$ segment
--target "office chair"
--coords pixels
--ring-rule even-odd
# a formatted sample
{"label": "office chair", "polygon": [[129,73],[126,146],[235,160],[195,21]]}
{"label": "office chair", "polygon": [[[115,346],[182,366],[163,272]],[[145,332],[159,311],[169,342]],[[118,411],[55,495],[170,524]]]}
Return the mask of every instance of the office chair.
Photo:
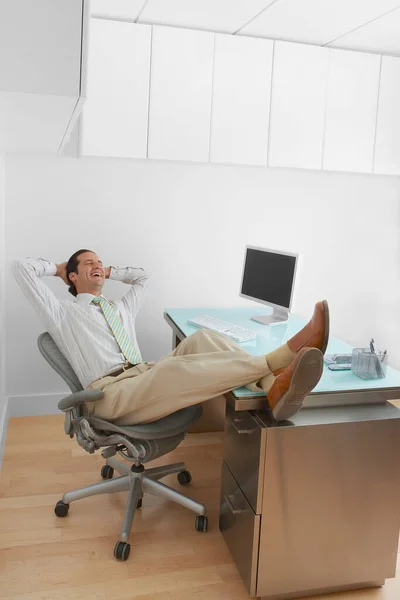
{"label": "office chair", "polygon": [[[101,471],[101,476],[105,481],[76,490],[65,493],[54,509],[57,517],[64,517],[68,514],[70,503],[94,495],[128,490],[128,500],[120,538],[114,549],[115,558],[124,562],[129,557],[130,547],[128,541],[136,508],[141,508],[144,492],[171,500],[196,512],[195,525],[196,531],[207,531],[208,520],[205,506],[158,481],[168,474],[177,473],[178,482],[184,486],[190,483],[191,476],[183,462],[145,469],[144,464],[175,449],[184,438],[190,426],[198,419],[202,411],[198,405],[182,409],[168,416],[148,424],[127,426],[118,426],[108,421],[88,415],[87,404],[101,400],[104,395],[100,390],[83,390],[71,366],[48,333],[42,333],[38,339],[38,348],[45,359],[66,382],[73,393],[58,403],[58,408],[65,413],[64,431],[71,438],[75,437],[79,445],[91,454],[103,447],[101,454],[107,460]],[[115,459],[116,453],[135,464],[130,465]],[[113,479],[114,469],[121,475]]]}

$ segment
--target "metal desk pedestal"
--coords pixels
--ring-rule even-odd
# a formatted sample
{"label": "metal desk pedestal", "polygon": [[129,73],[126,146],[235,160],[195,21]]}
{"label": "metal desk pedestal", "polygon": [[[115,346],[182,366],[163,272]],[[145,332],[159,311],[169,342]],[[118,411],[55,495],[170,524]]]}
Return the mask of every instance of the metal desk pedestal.
{"label": "metal desk pedestal", "polygon": [[395,576],[400,516],[400,410],[387,403],[378,405],[303,409],[289,422],[277,423],[266,413],[252,411],[239,413],[227,406],[221,500],[220,529],[230,549],[250,595],[279,600],[343,590],[382,585],[385,579]]}

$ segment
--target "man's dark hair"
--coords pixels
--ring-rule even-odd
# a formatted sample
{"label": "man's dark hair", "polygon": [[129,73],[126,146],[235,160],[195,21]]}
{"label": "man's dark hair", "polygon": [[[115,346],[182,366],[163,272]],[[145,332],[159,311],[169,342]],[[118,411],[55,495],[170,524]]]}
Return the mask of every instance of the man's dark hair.
{"label": "man's dark hair", "polygon": [[69,277],[70,273],[74,272],[74,273],[78,274],[78,266],[79,262],[78,258],[82,253],[91,252],[93,251],[85,249],[80,249],[73,254],[69,259],[67,263],[66,270],[66,274],[67,278],[71,285],[68,290],[73,296],[77,297],[77,291],[75,285],[70,281]]}

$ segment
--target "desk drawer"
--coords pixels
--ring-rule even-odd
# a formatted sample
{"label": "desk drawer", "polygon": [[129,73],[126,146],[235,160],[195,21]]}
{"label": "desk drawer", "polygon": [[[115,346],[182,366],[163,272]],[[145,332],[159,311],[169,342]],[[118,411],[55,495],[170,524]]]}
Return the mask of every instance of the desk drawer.
{"label": "desk drawer", "polygon": [[230,472],[225,463],[223,463],[222,472],[219,528],[230,551],[248,592],[251,597],[256,595],[259,537],[261,516],[254,513]]}
{"label": "desk drawer", "polygon": [[266,429],[262,427],[251,413],[246,411],[236,412],[227,404],[225,423],[224,452],[224,460],[252,508],[256,514],[261,514],[263,480],[263,474],[265,455],[265,445]]}

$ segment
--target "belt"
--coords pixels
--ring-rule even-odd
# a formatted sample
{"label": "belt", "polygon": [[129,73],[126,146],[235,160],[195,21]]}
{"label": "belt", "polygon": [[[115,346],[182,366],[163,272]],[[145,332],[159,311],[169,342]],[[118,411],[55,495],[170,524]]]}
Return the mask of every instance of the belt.
{"label": "belt", "polygon": [[125,366],[121,367],[121,368],[111,372],[104,376],[105,377],[111,376],[112,377],[116,377],[121,374],[125,371],[137,365],[133,364],[130,363]]}

